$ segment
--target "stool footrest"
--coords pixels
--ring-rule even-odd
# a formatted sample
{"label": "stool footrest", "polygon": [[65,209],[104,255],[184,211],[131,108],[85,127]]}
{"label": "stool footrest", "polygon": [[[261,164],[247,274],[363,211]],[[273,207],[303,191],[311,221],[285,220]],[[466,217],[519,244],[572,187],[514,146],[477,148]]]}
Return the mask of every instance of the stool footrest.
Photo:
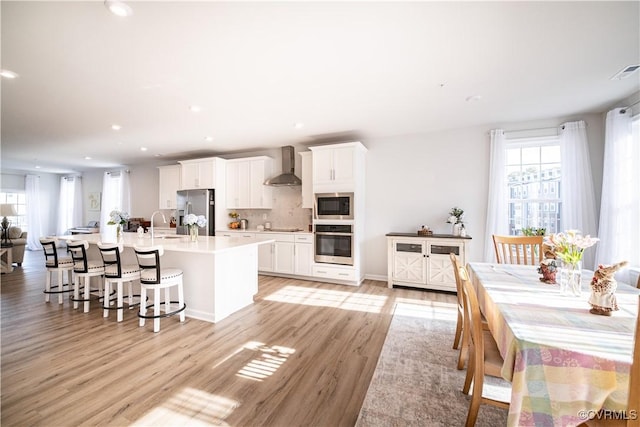
{"label": "stool footrest", "polygon": [[[115,310],[124,309],[124,306],[120,307],[118,307],[104,306],[104,302],[103,304],[103,308],[106,309],[111,310]],[[131,304],[127,304],[127,308],[131,309],[140,305],[139,301]],[[116,302],[118,298],[110,298],[114,295],[115,291],[112,291],[110,295],[109,302]],[[135,294],[131,296],[131,298],[139,298],[142,296],[138,294]],[[128,299],[129,297],[125,297],[124,299]],[[102,299],[104,300],[104,296]],[[122,301],[125,302],[126,304],[126,301]],[[148,301],[148,296],[147,299]]]}
{"label": "stool footrest", "polygon": [[[153,315],[143,315],[139,313],[138,316],[139,318],[150,319],[169,317],[173,315],[177,314],[185,310],[186,308],[186,304],[183,304],[183,306],[177,310],[170,312],[166,313],[162,313],[157,316]],[[146,306],[146,310],[154,307],[154,303],[150,305]],[[170,304],[179,304],[179,301],[170,301]],[[160,305],[166,304],[165,303],[165,302],[161,302]]]}
{"label": "stool footrest", "polygon": [[[48,294],[53,294],[68,293],[74,291],[71,289],[65,289],[61,290],[57,290],[57,291],[52,290],[48,291],[44,290],[43,293]],[[58,284],[50,287],[50,289],[54,289],[59,288]],[[64,284],[61,286],[69,286],[68,284]]]}

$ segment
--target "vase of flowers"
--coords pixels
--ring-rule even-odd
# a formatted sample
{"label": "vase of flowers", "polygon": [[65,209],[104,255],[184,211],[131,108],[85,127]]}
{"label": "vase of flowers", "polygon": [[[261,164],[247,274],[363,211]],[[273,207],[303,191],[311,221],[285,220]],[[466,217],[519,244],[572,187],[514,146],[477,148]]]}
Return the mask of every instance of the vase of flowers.
{"label": "vase of flowers", "polygon": [[449,213],[449,216],[446,222],[452,224],[452,235],[457,236],[461,236],[461,231],[464,225],[463,224],[462,218],[464,211],[457,207],[453,207]]}
{"label": "vase of flowers", "polygon": [[200,227],[204,227],[206,224],[206,219],[203,215],[187,214],[184,219],[184,223],[188,226],[190,238],[192,242],[197,242],[198,238],[199,230]]}
{"label": "vase of flowers", "polygon": [[117,239],[120,239],[122,230],[122,226],[126,224],[130,217],[128,213],[123,211],[118,210],[114,210],[110,212],[110,221],[106,224],[112,225],[116,225],[116,235]]}
{"label": "vase of flowers", "polygon": [[581,295],[582,269],[582,258],[585,249],[594,245],[599,239],[581,235],[579,231],[575,230],[568,230],[568,231],[551,235],[546,243],[551,246],[557,258],[560,262],[559,270],[560,274],[560,290],[561,294],[578,296]]}

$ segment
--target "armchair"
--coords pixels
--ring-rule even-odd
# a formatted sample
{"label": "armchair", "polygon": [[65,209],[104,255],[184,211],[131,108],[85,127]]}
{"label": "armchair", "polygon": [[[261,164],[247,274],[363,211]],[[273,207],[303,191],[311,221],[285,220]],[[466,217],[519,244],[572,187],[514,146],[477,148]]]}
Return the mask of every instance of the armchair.
{"label": "armchair", "polygon": [[24,254],[27,238],[27,232],[21,230],[21,228],[14,226],[8,227],[8,236],[10,240],[13,245],[11,249],[12,253],[12,262],[17,264],[18,266],[22,265],[24,258]]}

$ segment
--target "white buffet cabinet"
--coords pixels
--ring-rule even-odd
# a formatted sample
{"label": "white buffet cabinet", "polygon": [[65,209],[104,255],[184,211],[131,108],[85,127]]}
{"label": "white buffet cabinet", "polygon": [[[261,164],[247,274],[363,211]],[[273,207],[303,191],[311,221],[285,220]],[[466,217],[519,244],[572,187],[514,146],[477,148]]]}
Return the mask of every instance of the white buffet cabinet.
{"label": "white buffet cabinet", "polygon": [[388,253],[388,287],[401,286],[456,292],[456,287],[453,269],[449,254],[453,253],[457,255],[461,265],[466,265],[467,242],[471,237],[461,237],[450,235],[442,235],[420,236],[416,234],[402,233],[388,233],[387,237]]}

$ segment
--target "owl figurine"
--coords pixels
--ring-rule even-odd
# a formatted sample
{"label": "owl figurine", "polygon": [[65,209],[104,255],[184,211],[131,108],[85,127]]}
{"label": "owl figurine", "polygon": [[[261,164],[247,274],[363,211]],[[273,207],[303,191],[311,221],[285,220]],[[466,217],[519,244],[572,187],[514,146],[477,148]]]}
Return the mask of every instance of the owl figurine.
{"label": "owl figurine", "polygon": [[617,303],[615,292],[617,288],[617,282],[614,277],[616,271],[617,271],[626,265],[628,261],[624,261],[610,266],[599,265],[593,276],[590,286],[591,290],[590,296],[588,301],[591,306],[590,313],[600,315],[611,316],[611,312],[619,309]]}

